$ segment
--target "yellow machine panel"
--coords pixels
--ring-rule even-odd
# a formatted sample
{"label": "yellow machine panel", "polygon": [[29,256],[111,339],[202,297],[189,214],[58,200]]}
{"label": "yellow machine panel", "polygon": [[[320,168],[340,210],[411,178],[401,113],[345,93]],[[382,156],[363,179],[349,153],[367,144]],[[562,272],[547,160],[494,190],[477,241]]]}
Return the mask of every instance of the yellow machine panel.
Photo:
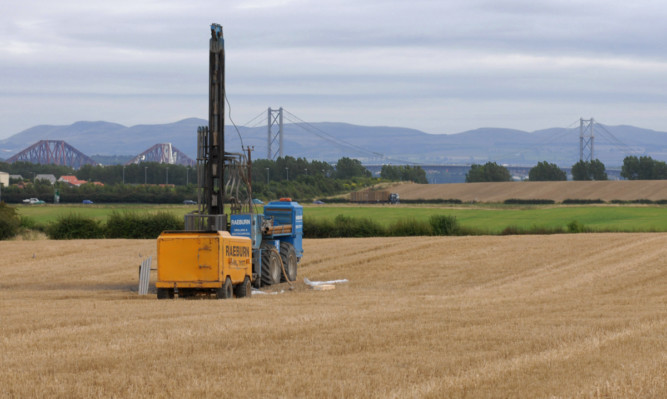
{"label": "yellow machine panel", "polygon": [[220,238],[217,234],[199,233],[183,233],[170,233],[162,234],[158,239],[158,281],[184,281],[201,282],[208,281],[212,282],[219,281],[219,245]]}
{"label": "yellow machine panel", "polygon": [[187,232],[163,232],[157,240],[158,279],[155,285],[159,288],[173,288],[177,287],[200,288],[220,288],[228,276],[234,285],[243,282],[246,276],[252,277],[251,240],[245,237],[232,237],[227,231],[209,232]]}
{"label": "yellow machine panel", "polygon": [[251,277],[252,271],[252,251],[250,238],[232,236],[227,232],[219,232],[224,238],[221,253],[223,260],[225,274],[230,276],[233,283],[235,284],[243,281],[246,275]]}

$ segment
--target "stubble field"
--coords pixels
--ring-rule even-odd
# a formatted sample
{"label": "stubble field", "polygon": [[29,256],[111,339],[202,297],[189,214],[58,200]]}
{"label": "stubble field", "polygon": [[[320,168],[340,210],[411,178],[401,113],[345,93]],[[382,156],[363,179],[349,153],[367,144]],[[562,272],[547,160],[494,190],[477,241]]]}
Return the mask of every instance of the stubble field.
{"label": "stubble field", "polygon": [[402,199],[422,200],[443,199],[458,199],[465,202],[471,202],[500,203],[508,199],[548,199],[561,202],[567,199],[602,200],[608,202],[615,200],[630,201],[643,199],[655,201],[667,200],[667,180],[623,180],[617,181],[609,180],[607,181],[591,181],[501,182],[438,184],[418,184],[410,183],[400,184],[390,188],[392,192],[398,193]]}
{"label": "stubble field", "polygon": [[[254,295],[251,299],[157,301],[154,296],[136,296],[137,268],[142,258],[155,254],[155,240],[24,241],[0,242],[0,397],[365,397],[388,398],[498,397],[667,398],[667,233],[649,234],[587,234],[544,236],[448,237],[306,240],[304,257],[295,291],[283,285],[272,288],[276,295]],[[311,291],[302,282],[304,276],[312,280],[350,279],[332,291]]]}

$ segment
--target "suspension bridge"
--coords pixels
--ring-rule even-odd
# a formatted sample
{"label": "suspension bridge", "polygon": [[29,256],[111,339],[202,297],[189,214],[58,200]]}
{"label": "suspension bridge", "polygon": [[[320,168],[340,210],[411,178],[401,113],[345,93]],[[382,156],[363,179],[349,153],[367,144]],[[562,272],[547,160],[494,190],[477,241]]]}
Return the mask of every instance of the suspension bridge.
{"label": "suspension bridge", "polygon": [[[316,124],[307,122],[282,107],[277,109],[269,108],[256,116],[241,127],[248,129],[256,129],[262,126],[266,127],[264,145],[259,148],[260,157],[265,154],[266,159],[275,159],[289,154],[285,151],[285,121],[292,127],[292,131],[298,129],[313,137],[320,138],[322,142],[340,149],[343,156],[363,158],[366,164],[386,164],[423,165],[427,162],[403,159],[400,155],[387,155],[373,148],[368,148],[340,138],[335,133],[329,132]],[[582,161],[591,161],[596,159],[596,140],[601,140],[607,145],[625,156],[641,154],[645,151],[641,148],[634,148],[626,144],[615,135],[603,124],[596,122],[593,118],[587,119],[581,118],[568,127],[553,134],[544,135],[541,139],[528,143],[518,152],[529,152],[538,148],[552,146],[556,143],[572,139],[571,143],[576,143],[576,134],[578,133],[579,155],[578,159]],[[499,153],[499,158],[511,157],[511,153]],[[379,136],[378,141],[387,140]],[[578,130],[575,125],[579,124]]]}

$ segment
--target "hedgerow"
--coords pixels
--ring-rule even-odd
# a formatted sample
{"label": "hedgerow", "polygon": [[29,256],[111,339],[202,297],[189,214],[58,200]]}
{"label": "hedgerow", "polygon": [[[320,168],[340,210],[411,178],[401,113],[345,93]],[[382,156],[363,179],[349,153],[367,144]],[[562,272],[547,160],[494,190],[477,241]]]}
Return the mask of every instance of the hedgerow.
{"label": "hedgerow", "polygon": [[120,213],[115,211],[108,217],[106,228],[108,238],[120,238],[143,239],[157,238],[162,231],[171,230],[182,230],[184,227],[184,222],[174,215],[166,212],[159,212],[156,214],[141,214],[129,212]]}
{"label": "hedgerow", "polygon": [[433,235],[456,235],[460,233],[460,227],[456,217],[447,215],[432,215],[429,220],[432,229]]}
{"label": "hedgerow", "polygon": [[[401,236],[457,235],[463,232],[454,216],[434,215],[427,221],[422,221],[412,218],[400,219],[386,227],[369,218],[355,218],[338,214],[334,219],[322,219],[304,218],[303,238],[327,238],[350,237],[378,237]],[[473,234],[475,233],[466,229],[465,233]]]}
{"label": "hedgerow", "polygon": [[106,238],[155,239],[165,230],[181,230],[185,227],[182,221],[174,215],[164,212],[153,214],[119,213],[115,212],[109,218],[106,225],[91,218],[75,214],[71,214],[60,218],[45,229],[50,239],[83,239]]}
{"label": "hedgerow", "polygon": [[550,199],[508,199],[504,201],[504,204],[528,205],[534,204],[535,205],[555,204],[555,201]]}
{"label": "hedgerow", "polygon": [[561,203],[566,204],[603,204],[606,202],[600,199],[566,199]]}
{"label": "hedgerow", "polygon": [[20,224],[20,220],[16,212],[16,209],[7,205],[3,202],[0,202],[0,240],[8,239],[13,237],[17,234]]}
{"label": "hedgerow", "polygon": [[46,232],[49,238],[58,240],[71,239],[87,239],[104,238],[105,234],[104,226],[99,222],[93,219],[76,214],[70,214],[59,218],[56,222],[48,226]]}

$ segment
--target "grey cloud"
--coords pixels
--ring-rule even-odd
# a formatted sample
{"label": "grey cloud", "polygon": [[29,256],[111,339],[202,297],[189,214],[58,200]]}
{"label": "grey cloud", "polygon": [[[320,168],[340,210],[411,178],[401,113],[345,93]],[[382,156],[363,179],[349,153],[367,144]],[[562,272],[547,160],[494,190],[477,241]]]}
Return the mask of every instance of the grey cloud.
{"label": "grey cloud", "polygon": [[[2,101],[0,137],[40,123],[63,123],[83,119],[104,119],[125,124],[173,121],[174,115],[201,116],[206,112],[197,108],[205,97],[209,22],[219,22],[224,26],[227,50],[229,96],[238,118],[251,117],[265,107],[291,103],[316,120],[336,120],[368,124],[395,124],[436,132],[450,132],[494,125],[532,130],[558,125],[569,112],[573,118],[595,111],[618,119],[627,114],[626,124],[640,124],[637,114],[667,129],[667,118],[657,113],[666,100],[661,83],[665,78],[666,5],[651,1],[619,2],[585,1],[502,1],[480,0],[458,1],[202,1],[125,1],[106,2],[29,0],[5,5],[0,20],[0,95]],[[50,108],[48,113],[29,111],[31,101]],[[543,116],[521,116],[524,109]],[[149,97],[151,106],[136,113]]]}

